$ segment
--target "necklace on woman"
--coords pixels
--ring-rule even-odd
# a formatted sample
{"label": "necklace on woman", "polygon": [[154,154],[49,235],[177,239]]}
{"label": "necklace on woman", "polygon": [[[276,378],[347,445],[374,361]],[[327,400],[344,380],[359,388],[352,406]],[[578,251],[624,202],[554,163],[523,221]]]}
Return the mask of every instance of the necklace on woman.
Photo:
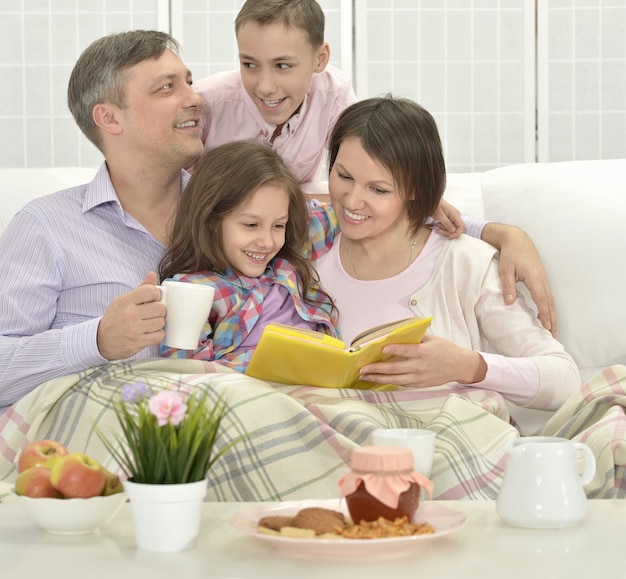
{"label": "necklace on woman", "polygon": [[[361,280],[360,274],[352,256],[350,248],[350,243],[344,243],[345,249],[346,247],[346,252],[352,267],[357,279]],[[412,240],[410,247],[410,253],[409,258],[407,264],[404,269],[405,269],[412,263],[413,259],[413,252],[417,242],[417,237]],[[347,240],[344,236],[342,239]]]}

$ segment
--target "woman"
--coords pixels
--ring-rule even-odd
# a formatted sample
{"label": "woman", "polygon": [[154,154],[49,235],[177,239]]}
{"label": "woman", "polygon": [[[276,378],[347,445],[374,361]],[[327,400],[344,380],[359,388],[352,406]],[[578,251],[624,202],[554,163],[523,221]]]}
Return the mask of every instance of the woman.
{"label": "woman", "polygon": [[445,186],[445,166],[442,148],[435,121],[427,111],[412,101],[388,97],[364,100],[344,110],[331,136],[329,192],[342,231],[331,252],[318,259],[317,266],[323,288],[332,296],[339,311],[341,336],[348,341],[366,328],[410,316],[434,317],[431,329],[420,345],[391,345],[386,351],[399,357],[393,361],[368,365],[361,370],[361,379],[377,383],[392,383],[411,388],[433,387],[453,382],[498,392],[521,407],[557,409],[580,384],[577,366],[560,344],[539,324],[521,299],[506,307],[503,302],[496,250],[484,242],[464,235],[454,241],[431,233],[427,220],[440,202]]}

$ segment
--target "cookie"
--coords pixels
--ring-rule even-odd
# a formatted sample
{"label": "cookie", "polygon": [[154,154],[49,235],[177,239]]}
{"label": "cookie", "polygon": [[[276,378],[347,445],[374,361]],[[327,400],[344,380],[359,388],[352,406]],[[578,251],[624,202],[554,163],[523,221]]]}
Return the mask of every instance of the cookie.
{"label": "cookie", "polygon": [[342,513],[332,510],[319,507],[301,509],[291,521],[291,526],[301,528],[314,530],[317,535],[328,533],[332,533],[336,528],[343,529],[346,525],[345,517]]}
{"label": "cookie", "polygon": [[291,526],[293,517],[287,516],[283,516],[276,515],[272,516],[268,516],[264,517],[259,520],[257,526],[266,528],[280,532],[281,527]]}

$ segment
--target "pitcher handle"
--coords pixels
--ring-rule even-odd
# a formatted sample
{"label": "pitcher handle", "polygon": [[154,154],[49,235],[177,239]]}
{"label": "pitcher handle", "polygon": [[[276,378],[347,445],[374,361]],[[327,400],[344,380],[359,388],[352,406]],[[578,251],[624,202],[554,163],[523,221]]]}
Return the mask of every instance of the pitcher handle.
{"label": "pitcher handle", "polygon": [[596,460],[589,446],[583,443],[575,442],[573,446],[575,450],[580,450],[584,459],[584,469],[583,473],[579,475],[581,482],[583,486],[592,481],[596,471]]}

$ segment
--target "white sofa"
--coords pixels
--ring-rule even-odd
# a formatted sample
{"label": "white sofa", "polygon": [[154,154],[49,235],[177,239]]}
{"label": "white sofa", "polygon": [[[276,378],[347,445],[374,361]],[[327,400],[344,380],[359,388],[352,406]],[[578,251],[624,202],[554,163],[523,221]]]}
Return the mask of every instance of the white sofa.
{"label": "white sofa", "polygon": [[[618,363],[626,364],[626,305],[622,302],[626,279],[626,159],[613,160],[513,165],[483,172],[448,175],[447,199],[463,211],[475,216],[519,226],[530,234],[542,257],[556,302],[558,318],[558,337],[576,361],[584,381],[602,368]],[[96,172],[94,168],[67,167],[38,169],[0,169],[0,233],[19,208],[32,198],[87,181]],[[548,418],[548,413],[513,409],[512,413],[521,423],[523,432],[530,433]]]}

